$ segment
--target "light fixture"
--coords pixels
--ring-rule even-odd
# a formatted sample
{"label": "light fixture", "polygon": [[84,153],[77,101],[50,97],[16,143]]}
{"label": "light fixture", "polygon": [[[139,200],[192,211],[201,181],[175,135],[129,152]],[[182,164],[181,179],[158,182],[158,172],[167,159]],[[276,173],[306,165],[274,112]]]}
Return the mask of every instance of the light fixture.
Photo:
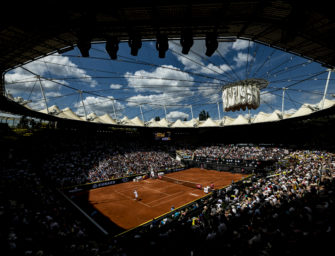
{"label": "light fixture", "polygon": [[82,57],[89,57],[89,51],[91,47],[91,40],[87,37],[82,37],[84,38],[80,38],[77,44],[77,46],[81,53]]}
{"label": "light fixture", "polygon": [[128,43],[130,48],[131,48],[131,55],[133,56],[137,56],[138,52],[142,45],[141,38],[141,36],[135,35],[131,36],[130,36]]}
{"label": "light fixture", "polygon": [[157,36],[156,47],[156,48],[159,52],[159,58],[165,58],[165,54],[169,47],[168,41],[168,37],[166,35],[160,34]]}
{"label": "light fixture", "polygon": [[113,60],[117,59],[117,53],[119,49],[119,45],[118,47],[119,41],[117,37],[114,36],[110,38],[106,41],[106,46],[105,48],[111,59]]}
{"label": "light fixture", "polygon": [[193,45],[193,37],[192,32],[189,28],[188,30],[184,30],[181,35],[180,43],[182,47],[182,53],[187,55]]}
{"label": "light fixture", "polygon": [[206,38],[206,56],[210,57],[215,52],[218,47],[217,34],[212,32],[211,33],[207,33]]}

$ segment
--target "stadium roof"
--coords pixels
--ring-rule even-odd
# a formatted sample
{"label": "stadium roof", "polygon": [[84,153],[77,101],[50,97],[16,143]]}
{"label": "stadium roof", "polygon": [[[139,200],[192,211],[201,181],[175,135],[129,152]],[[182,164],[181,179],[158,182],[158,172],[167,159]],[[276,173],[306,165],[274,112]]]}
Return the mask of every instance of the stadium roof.
{"label": "stadium roof", "polygon": [[[219,120],[213,120],[209,118],[205,121],[198,121],[196,118],[189,121],[183,121],[179,119],[171,123],[164,118],[159,121],[151,120],[145,124],[138,116],[130,119],[126,116],[119,120],[115,120],[107,114],[100,116],[98,116],[94,113],[89,114],[87,120],[89,122],[105,124],[110,124],[124,126],[146,127],[167,128],[198,128],[213,127],[228,126],[260,123],[267,122],[271,122],[283,120],[290,118],[301,117],[306,117],[321,110],[318,106],[322,106],[322,101],[314,105],[305,104],[294,113],[292,114],[282,114],[279,110],[275,110],[271,113],[266,113],[260,112],[249,122],[248,118],[240,115],[236,118],[233,118],[226,116]],[[80,121],[86,121],[85,117],[76,115],[71,109],[67,108],[61,110],[56,106],[51,106],[49,109],[49,113],[54,117],[65,119]],[[335,101],[325,100],[324,105],[324,109],[330,108],[335,106]],[[45,109],[35,113],[47,113],[47,109]]]}
{"label": "stadium roof", "polygon": [[[77,9],[63,8],[56,8],[52,9],[39,6],[39,10],[36,14],[36,6],[30,5],[20,9],[10,7],[0,18],[1,23],[0,34],[0,71],[4,72],[18,66],[55,52],[63,53],[86,41],[103,42],[114,36],[126,42],[132,35],[140,35],[143,40],[155,40],[158,34],[165,34],[171,39],[180,38],[182,31],[190,28],[195,38],[204,38],[208,32],[216,32],[223,42],[239,38],[247,38],[312,60],[330,67],[335,67],[335,47],[333,35],[335,31],[335,19],[331,10],[326,6],[315,2],[291,1],[191,1],[140,1],[142,2],[125,0],[117,3],[112,8],[82,7]],[[0,102],[1,109],[6,111],[24,114],[32,114],[38,117],[46,117],[43,112],[32,111],[16,103],[1,97]],[[139,118],[134,119],[116,120],[107,115],[97,117],[91,114],[88,121],[101,123],[118,124],[133,126],[146,126]],[[51,113],[50,119],[57,117],[79,121],[84,119],[78,117],[70,108],[61,110],[54,109],[58,113]],[[214,121],[221,125],[249,123],[242,116],[237,120],[226,117],[221,120]],[[302,106],[292,117],[298,117],[314,112],[315,108],[308,106]],[[151,122],[147,127],[174,127],[166,119],[156,122]],[[280,120],[278,114],[274,112],[270,116],[263,121],[273,121]],[[198,122],[185,123],[185,127],[202,127]],[[334,105],[326,100],[325,108]],[[184,126],[184,122],[177,122],[177,127]],[[0,92],[3,84],[0,83]],[[289,116],[284,113],[284,118]]]}
{"label": "stadium roof", "polygon": [[191,28],[194,37],[204,37],[209,32],[216,32],[221,37],[247,38],[306,57],[320,63],[335,66],[335,50],[334,43],[335,19],[332,9],[321,3],[314,1],[247,1],[243,0],[227,1],[208,0],[194,1],[142,1],[123,0],[113,3],[111,8],[92,6],[73,9],[63,7],[55,8],[36,6],[30,3],[20,8],[7,8],[0,18],[1,23],[0,34],[0,70],[4,71],[23,64],[55,51],[63,52],[83,41],[105,41],[112,36],[116,36],[121,40],[128,40],[131,35],[139,34],[143,39],[156,39],[157,34],[165,34],[170,38],[180,38],[181,30]]}

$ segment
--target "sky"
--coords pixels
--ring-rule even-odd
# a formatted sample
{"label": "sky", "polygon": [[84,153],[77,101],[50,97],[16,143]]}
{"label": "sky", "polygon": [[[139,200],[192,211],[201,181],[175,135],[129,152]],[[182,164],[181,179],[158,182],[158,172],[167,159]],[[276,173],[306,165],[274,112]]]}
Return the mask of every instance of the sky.
{"label": "sky", "polygon": [[[222,101],[222,88],[230,83],[251,78],[265,78],[269,83],[268,87],[261,90],[261,104],[258,109],[250,111],[251,116],[255,116],[258,112],[272,113],[275,109],[282,110],[282,87],[286,88],[284,101],[286,113],[294,113],[303,103],[316,104],[322,99],[328,73],[326,69],[319,64],[301,57],[251,41],[239,39],[234,42],[220,42],[217,50],[210,58],[205,55],[206,48],[204,40],[195,40],[189,54],[185,55],[181,53],[181,47],[178,40],[169,40],[169,47],[165,58],[159,59],[155,41],[144,41],[137,57],[130,55],[130,49],[127,42],[120,42],[117,60],[111,60],[105,49],[105,43],[93,43],[90,52],[90,57],[81,57],[80,51],[76,47],[72,50],[62,54],[54,53],[12,70],[5,75],[5,84],[6,92],[14,97],[21,97],[29,102],[29,107],[38,110],[46,109],[46,105],[41,92],[41,85],[45,94],[48,106],[57,105],[61,110],[69,106],[76,114],[84,116],[83,102],[88,114],[93,112],[98,115],[108,114],[112,117],[120,119],[126,116],[131,119],[137,116],[142,119],[141,110],[145,122],[157,116],[161,118],[167,117],[171,121],[188,119],[197,118],[202,110],[207,111],[212,119],[217,119],[227,116],[235,118],[239,115],[247,116],[249,111],[223,112]],[[335,77],[331,77],[328,89],[327,98],[332,99],[331,95],[335,93],[334,82]]]}

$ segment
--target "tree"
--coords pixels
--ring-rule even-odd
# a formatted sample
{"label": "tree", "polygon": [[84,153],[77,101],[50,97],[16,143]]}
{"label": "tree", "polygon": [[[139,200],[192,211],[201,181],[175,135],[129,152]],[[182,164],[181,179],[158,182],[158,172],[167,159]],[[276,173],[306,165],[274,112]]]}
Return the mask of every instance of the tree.
{"label": "tree", "polygon": [[37,124],[35,120],[34,119],[30,119],[28,122],[29,126],[33,129],[37,128],[36,127],[36,123]]}
{"label": "tree", "polygon": [[17,126],[18,128],[25,129],[29,128],[28,124],[28,120],[26,116],[22,116]]}
{"label": "tree", "polygon": [[199,121],[203,121],[207,120],[210,116],[209,113],[204,110],[202,110],[199,114]]}
{"label": "tree", "polygon": [[160,121],[160,117],[158,116],[156,116],[154,120],[156,121]]}

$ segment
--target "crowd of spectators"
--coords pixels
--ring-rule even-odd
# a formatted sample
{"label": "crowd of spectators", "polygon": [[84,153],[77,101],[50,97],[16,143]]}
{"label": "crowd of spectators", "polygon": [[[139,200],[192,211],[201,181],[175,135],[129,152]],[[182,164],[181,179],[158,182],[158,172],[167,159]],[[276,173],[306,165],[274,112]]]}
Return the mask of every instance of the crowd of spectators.
{"label": "crowd of spectators", "polygon": [[45,163],[44,169],[48,175],[48,177],[52,179],[61,187],[100,181],[119,178],[133,175],[146,173],[152,171],[157,172],[169,169],[178,168],[182,166],[180,162],[170,156],[169,153],[158,147],[146,146],[135,144],[125,146],[123,145],[111,145],[106,143],[104,144],[99,144],[90,148],[79,148],[70,152],[59,152],[48,159]]}
{"label": "crowd of spectators", "polygon": [[[87,241],[88,237],[86,219],[82,219],[78,213],[73,210],[71,205],[66,204],[63,197],[51,186],[43,181],[43,176],[36,172],[28,159],[21,159],[12,163],[10,167],[2,170],[0,178],[1,196],[0,206],[1,244],[1,255],[32,255],[36,256],[49,255],[66,255],[72,251],[82,252],[86,253],[88,246]],[[97,247],[93,244],[88,247],[93,250]]]}
{"label": "crowd of spectators", "polygon": [[218,252],[228,255],[315,255],[330,249],[335,238],[334,231],[335,226],[333,215],[335,210],[334,177],[335,154],[325,152],[295,151],[286,157],[290,165],[278,167],[271,175],[251,178],[239,184],[234,183],[221,191],[214,193],[208,198],[204,199],[200,206],[196,202],[187,208],[174,213],[170,216],[150,226],[150,232],[146,231],[134,235],[133,240],[143,246],[146,251],[157,250],[161,253],[165,251],[173,252],[173,250],[181,255],[212,255]]}
{"label": "crowd of spectators", "polygon": [[151,148],[136,147],[131,149],[123,147],[119,147],[118,149],[113,148],[108,150],[110,152],[105,152],[100,154],[98,163],[94,167],[89,169],[88,178],[90,182],[105,180],[116,178],[129,175],[145,173],[149,171],[153,171],[156,173],[160,171],[181,167],[181,163],[175,159],[170,156],[169,153],[162,151],[155,151]]}
{"label": "crowd of spectators", "polygon": [[[157,172],[175,168],[179,168],[183,165],[162,149],[135,144],[125,145],[111,145],[107,143],[103,143],[87,147],[76,147],[72,150],[68,152],[59,152],[51,156],[45,163],[44,169],[50,179],[52,179],[61,187],[101,181],[125,177],[133,175],[146,173],[152,171]],[[266,160],[278,160],[290,152],[286,149],[251,146],[216,145],[212,146],[200,147],[193,150],[184,149],[177,152],[187,155],[192,154],[196,158],[202,157],[214,159],[221,158],[219,159]]]}
{"label": "crowd of spectators", "polygon": [[264,147],[256,146],[234,145],[212,145],[210,146],[204,146],[198,147],[192,150],[184,148],[178,150],[179,154],[188,158],[199,158],[222,159],[227,159],[250,160],[259,160],[264,161],[273,160],[277,160],[282,158],[289,153],[289,150],[277,147]]}
{"label": "crowd of spectators", "polygon": [[276,147],[264,147],[246,146],[240,147],[242,146],[231,146],[229,151],[225,156],[225,158],[232,159],[254,160],[268,161],[269,160],[279,160],[289,153],[289,151],[290,150]]}
{"label": "crowd of spectators", "polygon": [[[120,177],[149,168],[157,169],[175,167],[179,165],[160,147],[132,145],[124,146],[101,142],[94,144],[79,143],[68,148],[56,148],[49,157],[44,159],[16,157],[14,152],[10,153],[12,159],[1,158],[1,171],[0,175],[1,197],[0,205],[1,243],[4,255],[145,255],[212,255],[216,253],[231,255],[316,255],[331,249],[334,239],[335,187],[334,182],[335,154],[321,151],[304,151],[273,148],[266,152],[265,148],[230,146],[228,151],[224,151],[223,146],[202,147],[204,154],[215,154],[221,151],[228,155],[251,158],[265,155],[265,159],[275,158],[285,160],[270,173],[253,176],[239,183],[233,183],[229,186],[183,208],[174,210],[171,215],[159,220],[154,220],[150,225],[116,238],[100,236],[94,228],[63,196],[57,188],[61,186],[84,183],[90,181]],[[39,146],[42,152],[43,142]]]}

